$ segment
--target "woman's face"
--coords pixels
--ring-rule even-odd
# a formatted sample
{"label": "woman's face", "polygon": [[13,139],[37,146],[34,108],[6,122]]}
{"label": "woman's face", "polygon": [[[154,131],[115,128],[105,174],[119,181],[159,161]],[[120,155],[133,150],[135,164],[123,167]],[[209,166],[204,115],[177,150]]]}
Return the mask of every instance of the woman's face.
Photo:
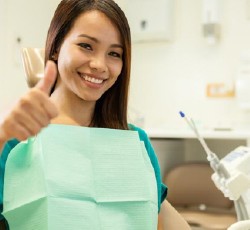
{"label": "woman's face", "polygon": [[120,33],[107,16],[101,12],[96,10],[86,12],[80,15],[76,20],[68,34],[66,36],[57,54],[58,69],[59,73],[56,89],[63,93],[72,94],[86,101],[96,101],[114,84],[121,72],[123,64],[122,58],[123,50]]}

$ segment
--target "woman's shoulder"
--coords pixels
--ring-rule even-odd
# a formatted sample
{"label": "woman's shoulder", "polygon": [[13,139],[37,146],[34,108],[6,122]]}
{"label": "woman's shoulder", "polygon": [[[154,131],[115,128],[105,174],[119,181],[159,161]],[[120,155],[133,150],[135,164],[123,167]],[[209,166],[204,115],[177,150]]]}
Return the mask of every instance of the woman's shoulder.
{"label": "woman's shoulder", "polygon": [[162,183],[160,170],[160,166],[155,152],[153,147],[147,134],[143,129],[136,126],[132,124],[129,124],[129,129],[132,130],[137,131],[139,135],[140,140],[143,141],[149,157],[151,162],[154,169],[157,182],[158,192],[158,212],[160,209],[160,205],[166,197],[167,193],[167,187]]}
{"label": "woman's shoulder", "polygon": [[20,142],[16,139],[11,139],[7,141],[4,146],[1,153],[1,159],[5,161],[6,161],[7,158],[9,153],[10,153],[10,151]]}
{"label": "woman's shoulder", "polygon": [[144,144],[149,156],[150,157],[153,164],[155,164],[156,159],[155,159],[156,157],[153,147],[147,134],[143,129],[132,124],[130,124],[128,125],[130,130],[132,130],[137,131],[139,136],[140,140],[144,142]]}
{"label": "woman's shoulder", "polygon": [[3,148],[3,150],[6,149],[10,149],[10,150],[15,147],[19,142],[20,144],[20,141],[14,138],[9,140],[8,140],[5,144]]}
{"label": "woman's shoulder", "polygon": [[139,135],[140,139],[141,140],[145,142],[146,140],[146,142],[149,141],[148,135],[147,134],[143,129],[139,127],[134,125],[135,124],[128,124],[129,129],[135,131],[137,131]]}

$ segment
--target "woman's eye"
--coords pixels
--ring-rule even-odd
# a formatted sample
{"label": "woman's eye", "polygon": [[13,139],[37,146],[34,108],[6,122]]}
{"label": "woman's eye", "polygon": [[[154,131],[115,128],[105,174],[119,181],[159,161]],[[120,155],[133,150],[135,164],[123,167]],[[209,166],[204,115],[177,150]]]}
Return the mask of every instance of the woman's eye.
{"label": "woman's eye", "polygon": [[110,52],[109,55],[114,57],[121,58],[121,54],[120,54],[116,52]]}
{"label": "woman's eye", "polygon": [[92,50],[92,49],[91,45],[90,45],[86,43],[79,43],[78,45],[83,48],[88,50]]}

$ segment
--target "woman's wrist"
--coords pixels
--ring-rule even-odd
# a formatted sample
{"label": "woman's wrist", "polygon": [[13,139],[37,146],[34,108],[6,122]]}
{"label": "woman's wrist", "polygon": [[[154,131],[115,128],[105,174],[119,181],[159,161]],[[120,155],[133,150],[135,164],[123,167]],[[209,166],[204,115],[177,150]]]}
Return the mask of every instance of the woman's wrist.
{"label": "woman's wrist", "polygon": [[[0,150],[2,150],[2,149],[4,145],[7,140],[6,139],[6,135],[4,135],[4,133],[2,129],[0,127]],[[1,151],[0,153],[1,156]]]}

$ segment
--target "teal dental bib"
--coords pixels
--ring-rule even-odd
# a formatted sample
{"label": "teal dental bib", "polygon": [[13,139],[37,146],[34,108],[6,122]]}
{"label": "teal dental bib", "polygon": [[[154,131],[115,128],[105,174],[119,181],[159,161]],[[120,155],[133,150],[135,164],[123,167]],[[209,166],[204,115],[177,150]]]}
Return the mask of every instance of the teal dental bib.
{"label": "teal dental bib", "polygon": [[125,230],[156,230],[158,213],[157,188],[154,171],[144,145],[140,140],[137,131],[120,130],[97,128],[91,128],[63,125],[51,125],[43,130],[37,136],[19,144],[12,150],[6,163],[4,190],[3,214],[7,220],[11,230],[108,230],[112,229]]}

